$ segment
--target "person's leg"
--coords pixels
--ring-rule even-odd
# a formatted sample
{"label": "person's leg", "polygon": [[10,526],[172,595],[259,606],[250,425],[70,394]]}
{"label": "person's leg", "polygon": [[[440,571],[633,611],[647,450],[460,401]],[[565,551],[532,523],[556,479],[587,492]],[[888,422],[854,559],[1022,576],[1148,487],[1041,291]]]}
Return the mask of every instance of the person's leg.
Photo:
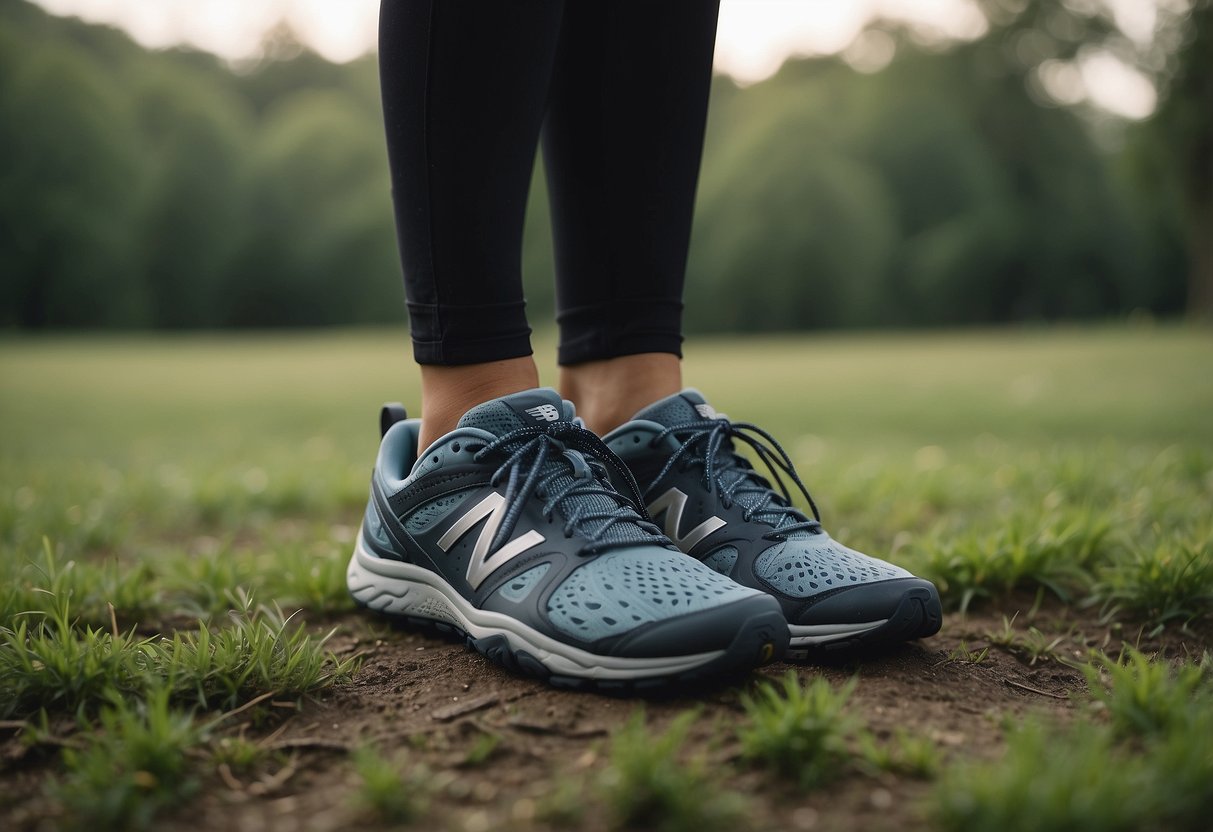
{"label": "person's leg", "polygon": [[422,367],[422,447],[450,430],[467,409],[488,399],[537,386],[538,378],[532,358],[521,283],[521,240],[527,197],[559,34],[563,2],[467,3],[432,0],[383,0],[380,16],[380,69],[391,178],[415,359]]}
{"label": "person's leg", "polygon": [[555,241],[562,394],[574,401],[590,429],[602,433],[620,424],[645,405],[681,389],[680,373],[682,292],[707,109],[718,4],[703,0],[673,0],[659,3],[619,0],[608,3],[570,3],[564,16],[543,143]]}

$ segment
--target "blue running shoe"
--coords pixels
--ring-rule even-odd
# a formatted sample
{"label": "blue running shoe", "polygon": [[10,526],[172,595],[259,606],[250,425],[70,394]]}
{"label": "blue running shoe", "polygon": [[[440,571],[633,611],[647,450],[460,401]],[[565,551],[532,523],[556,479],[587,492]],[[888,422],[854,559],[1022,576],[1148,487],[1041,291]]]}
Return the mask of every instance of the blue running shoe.
{"label": "blue running shoe", "polygon": [[[680,549],[742,585],[767,592],[779,601],[790,629],[789,656],[803,658],[811,652],[902,641],[934,635],[941,627],[942,609],[935,585],[894,565],[843,546],[823,530],[816,507],[786,453],[770,435],[753,424],[734,422],[713,410],[698,391],[688,390],[657,402],[605,437],[606,444],[624,460],[642,489],[648,512]],[[739,444],[748,445],[770,470],[778,491],[738,451]],[[796,486],[813,512],[812,518],[794,507],[784,476]]]}
{"label": "blue running shoe", "polygon": [[347,575],[349,590],[359,605],[463,635],[471,647],[508,668],[539,676],[558,686],[614,690],[646,687],[747,671],[782,655],[789,638],[779,604],[763,593],[739,585],[678,551],[636,508],[639,493],[624,464],[576,420],[572,406],[551,389],[537,389],[492,400],[467,412],[454,430],[417,455],[419,420],[407,420],[398,404],[384,407],[382,442],[371,484],[371,498]]}

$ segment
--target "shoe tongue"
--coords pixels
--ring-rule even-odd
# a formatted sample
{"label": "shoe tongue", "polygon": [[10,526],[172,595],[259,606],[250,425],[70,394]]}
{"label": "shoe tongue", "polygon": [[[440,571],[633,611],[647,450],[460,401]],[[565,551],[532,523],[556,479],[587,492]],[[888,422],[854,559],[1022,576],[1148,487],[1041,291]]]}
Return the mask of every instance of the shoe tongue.
{"label": "shoe tongue", "polygon": [[537,388],[493,399],[469,410],[458,422],[458,427],[470,427],[484,430],[499,437],[524,427],[548,424],[559,421],[571,422],[575,415],[572,403],[563,400],[557,392],[550,388]]}
{"label": "shoe tongue", "polygon": [[[636,414],[635,419],[655,422],[667,428],[691,422],[700,422],[710,419],[725,419],[724,415],[714,410],[698,390],[687,389],[679,393],[658,401]],[[776,511],[756,514],[756,518],[770,523],[775,528],[795,522],[788,514]],[[739,504],[748,508],[754,508],[764,499],[760,493],[749,491],[743,491],[736,494],[734,499]],[[803,531],[789,533],[789,539],[813,536],[817,532]],[[732,481],[746,476],[740,471],[735,469],[726,479]],[[727,454],[735,454],[730,442],[721,452]]]}
{"label": "shoe tongue", "polygon": [[700,422],[706,419],[725,418],[711,407],[699,391],[689,388],[679,393],[660,400],[637,413],[634,419],[653,421],[666,427],[670,427],[691,422]]}
{"label": "shoe tongue", "polygon": [[[573,404],[562,399],[556,391],[550,388],[537,388],[492,400],[471,409],[460,420],[457,427],[469,427],[481,429],[500,437],[523,427],[573,421],[576,413]],[[569,495],[560,501],[559,509],[566,518],[579,509],[583,514],[611,512],[618,509],[618,504],[605,494],[581,493]],[[548,486],[551,491],[558,491],[573,484],[576,464],[558,453],[548,459],[540,472],[542,476],[549,477]],[[601,539],[608,542],[646,542],[650,536],[632,523],[616,523],[606,530]]]}

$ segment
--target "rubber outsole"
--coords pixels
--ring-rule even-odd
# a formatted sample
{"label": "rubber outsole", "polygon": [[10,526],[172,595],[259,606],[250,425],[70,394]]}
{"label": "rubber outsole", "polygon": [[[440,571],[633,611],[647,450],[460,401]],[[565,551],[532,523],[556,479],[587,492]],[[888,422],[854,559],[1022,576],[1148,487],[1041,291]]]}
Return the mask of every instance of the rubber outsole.
{"label": "rubber outsole", "polygon": [[[695,665],[696,656],[670,657],[670,664],[683,665],[670,672],[651,671],[654,660],[638,659],[635,675],[621,675],[620,658],[602,656],[601,662],[616,665],[609,677],[572,675],[554,670],[526,648],[513,645],[508,635],[518,640],[518,632],[474,636],[455,619],[454,605],[442,610],[443,618],[432,618],[404,612],[404,604],[384,604],[384,600],[411,597],[410,590],[397,587],[388,593],[375,588],[374,579],[359,565],[359,553],[356,549],[349,571],[351,594],[357,604],[390,620],[426,628],[462,639],[466,645],[507,670],[541,679],[558,688],[616,693],[645,692],[739,675],[783,657],[790,637],[785,619],[777,609],[754,614],[742,622],[730,644],[723,649],[713,651]],[[483,621],[470,625],[484,631]],[[593,672],[598,668],[588,667],[587,672]]]}
{"label": "rubber outsole", "polygon": [[880,625],[862,632],[843,635],[837,639],[809,644],[791,644],[786,654],[789,659],[802,659],[825,655],[861,650],[890,645],[927,637],[936,634],[942,626],[942,606],[937,592],[932,588],[917,587],[906,590],[893,614]]}

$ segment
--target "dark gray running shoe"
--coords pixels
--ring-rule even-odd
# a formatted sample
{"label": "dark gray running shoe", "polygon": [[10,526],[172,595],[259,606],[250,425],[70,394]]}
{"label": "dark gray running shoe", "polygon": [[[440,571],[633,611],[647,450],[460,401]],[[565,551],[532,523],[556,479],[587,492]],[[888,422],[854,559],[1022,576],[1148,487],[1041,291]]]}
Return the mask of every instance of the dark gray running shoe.
{"label": "dark gray running shoe", "polygon": [[[737,584],[682,553],[634,508],[639,495],[627,469],[599,438],[574,421],[573,406],[549,388],[499,398],[468,411],[455,429],[417,456],[418,420],[407,420],[398,404],[384,407],[382,443],[371,485],[371,498],[347,576],[351,595],[364,607],[462,634],[470,646],[509,668],[543,677],[554,685],[608,689],[636,688],[747,671],[782,655],[789,638],[779,605],[765,594]],[[611,478],[623,484],[626,494],[616,491]]]}
{"label": "dark gray running shoe", "polygon": [[[935,585],[894,565],[843,546],[823,530],[816,507],[785,452],[769,434],[752,424],[732,422],[712,409],[698,391],[688,390],[657,402],[605,437],[606,444],[625,461],[642,489],[649,514],[680,549],[742,585],[763,590],[779,600],[790,629],[789,656],[802,657],[813,651],[902,641],[934,635],[942,624],[942,610]],[[771,471],[779,492],[737,450],[738,442],[749,446]],[[800,490],[813,513],[812,518],[794,507],[784,476]]]}

